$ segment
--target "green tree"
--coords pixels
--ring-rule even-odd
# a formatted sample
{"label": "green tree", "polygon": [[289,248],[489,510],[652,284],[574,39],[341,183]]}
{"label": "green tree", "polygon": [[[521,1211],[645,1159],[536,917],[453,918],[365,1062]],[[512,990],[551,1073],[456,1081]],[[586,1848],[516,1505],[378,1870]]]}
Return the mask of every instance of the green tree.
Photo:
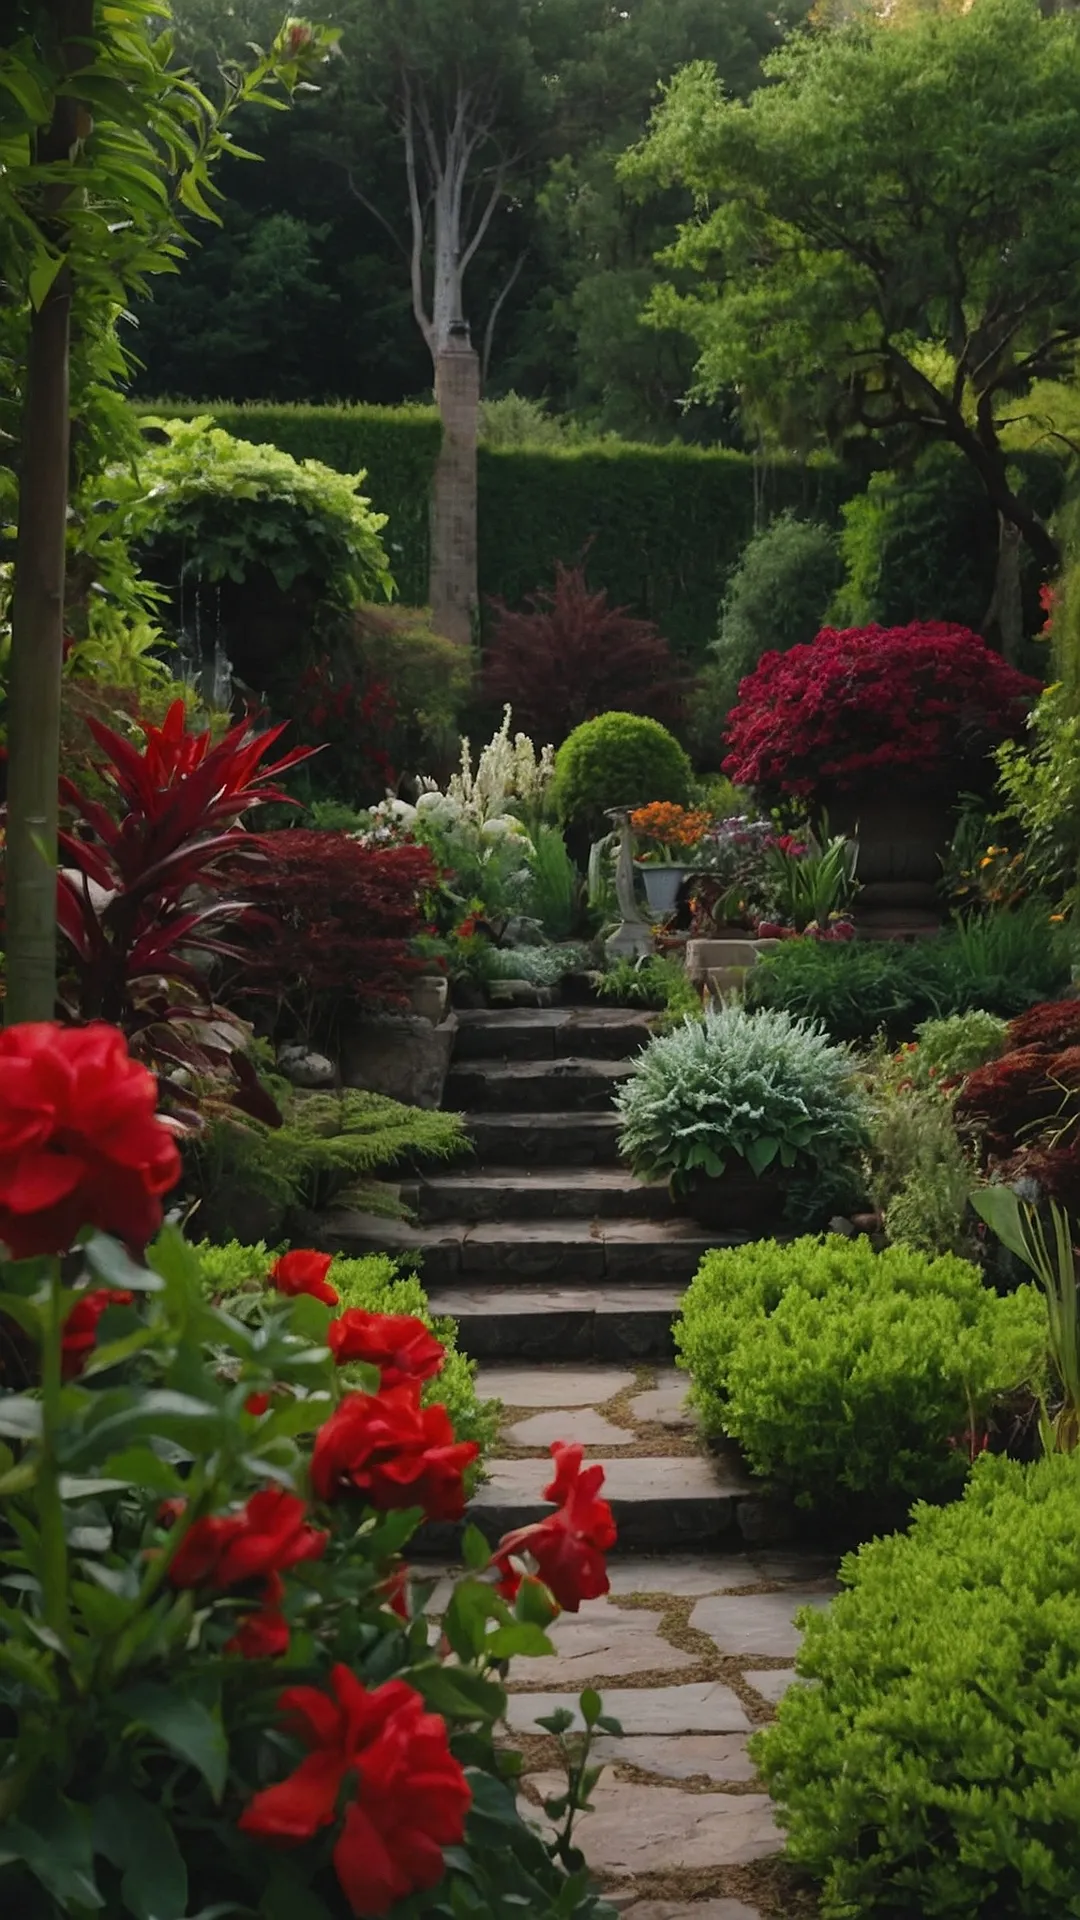
{"label": "green tree", "polygon": [[658,322],[687,327],[699,345],[698,383],[709,394],[735,383],[751,418],[790,434],[792,418],[837,438],[870,434],[895,455],[933,441],[950,441],[973,466],[1000,521],[1000,557],[991,620],[1009,652],[1020,640],[1018,545],[1025,542],[1045,570],[1056,565],[1056,543],[1028,497],[1015,488],[1002,438],[1002,426],[1039,378],[1054,378],[1070,363],[1080,331],[1080,21],[1074,13],[1041,14],[1033,0],[978,0],[968,13],[919,17],[900,32],[863,21],[834,32],[798,35],[767,64],[768,83],[744,105],[727,98],[713,69],[699,63],[683,71],[668,89],[646,142],[624,163],[627,180],[683,184],[696,200],[669,259],[694,285],[661,290],[652,306]]}
{"label": "green tree", "polygon": [[19,0],[5,15],[0,43],[0,215],[18,497],[8,708],[9,745],[6,862],[7,1020],[49,1019],[55,1010],[57,809],[60,685],[64,633],[66,536],[73,425],[81,463],[105,458],[102,429],[120,424],[108,401],[126,372],[115,323],[150,275],[174,269],[185,239],[178,209],[212,218],[210,169],[231,146],[228,117],[241,100],[272,102],[290,91],[329,40],[300,21],[286,22],[271,53],[248,70],[231,69],[223,102],[215,108],[190,77],[172,66],[172,36],[150,30],[168,16],[162,0]]}

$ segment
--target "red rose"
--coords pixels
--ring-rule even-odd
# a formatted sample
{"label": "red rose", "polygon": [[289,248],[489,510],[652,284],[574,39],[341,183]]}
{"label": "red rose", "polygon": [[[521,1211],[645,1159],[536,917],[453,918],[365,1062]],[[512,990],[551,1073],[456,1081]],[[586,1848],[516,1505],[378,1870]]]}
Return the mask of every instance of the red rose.
{"label": "red rose", "polygon": [[0,1032],[0,1237],[13,1259],[64,1252],[82,1227],[98,1228],[140,1248],[154,1235],[162,1220],[161,1197],[176,1184],[182,1167],[174,1138],[156,1114],[157,1088],[151,1073],[130,1059],[122,1033],[101,1022],[79,1029],[44,1022],[17,1024]]}
{"label": "red rose", "polygon": [[254,1392],[246,1398],[244,1405],[245,1411],[254,1417],[260,1417],[268,1410],[271,1403],[271,1397],[269,1393],[261,1392]]}
{"label": "red rose", "polygon": [[170,1567],[169,1576],[174,1586],[181,1588],[207,1587],[223,1592],[248,1581],[278,1574],[303,1561],[320,1557],[326,1548],[328,1534],[307,1524],[305,1502],[277,1486],[254,1494],[239,1513],[198,1519],[182,1541]]}
{"label": "red rose", "polygon": [[420,1507],[431,1520],[458,1520],[466,1504],[462,1473],[480,1452],[475,1442],[457,1442],[444,1405],[420,1406],[420,1381],[414,1380],[376,1395],[349,1393],[316,1434],[311,1463],[312,1486],[318,1498],[329,1501],[342,1492],[357,1491],[379,1512]]}
{"label": "red rose", "polygon": [[71,1309],[64,1323],[61,1342],[62,1356],[62,1379],[69,1380],[81,1373],[87,1356],[96,1346],[98,1321],[110,1305],[132,1305],[135,1297],[130,1291],[117,1289],[97,1289],[82,1293]]}
{"label": "red rose", "polygon": [[292,1250],[278,1259],[270,1270],[269,1279],[278,1290],[287,1295],[307,1294],[331,1306],[338,1305],[339,1296],[326,1278],[334,1256],[307,1249]]}
{"label": "red rose", "polygon": [[407,1565],[402,1563],[397,1565],[386,1579],[382,1582],[377,1591],[385,1606],[405,1622],[411,1621],[410,1598],[410,1571]]}
{"label": "red rose", "polygon": [[273,1573],[267,1581],[261,1606],[245,1617],[234,1636],[226,1644],[225,1652],[234,1652],[247,1659],[277,1659],[288,1651],[290,1640],[289,1627],[281,1608],[284,1589],[279,1575]]}
{"label": "red rose", "polygon": [[288,1844],[301,1844],[338,1821],[340,1800],[347,1781],[349,1797],[333,1851],[334,1870],[353,1914],[374,1920],[411,1893],[433,1888],[444,1873],[443,1847],[460,1843],[471,1796],[461,1765],[450,1752],[444,1720],[426,1712],[420,1696],[402,1680],[391,1680],[369,1692],[343,1664],[332,1668],[329,1694],[308,1686],[286,1689],[278,1703],[286,1725],[310,1750],[290,1777],[256,1794],[238,1821],[244,1832]]}
{"label": "red rose", "polygon": [[381,1314],[350,1308],[331,1322],[327,1337],[330,1349],[338,1365],[353,1361],[362,1361],[380,1367],[382,1388],[393,1388],[410,1379],[426,1380],[437,1374],[445,1363],[445,1349],[419,1318],[413,1316]]}
{"label": "red rose", "polygon": [[616,1529],[609,1503],[597,1497],[605,1476],[603,1467],[594,1463],[582,1471],[583,1447],[556,1442],[550,1448],[556,1467],[554,1480],[544,1489],[544,1498],[558,1503],[558,1511],[542,1520],[503,1536],[492,1559],[500,1574],[500,1591],[512,1599],[522,1578],[510,1561],[527,1553],[534,1560],[539,1576],[560,1606],[569,1611],[578,1612],[581,1601],[603,1596],[609,1589],[604,1555],[616,1542]]}

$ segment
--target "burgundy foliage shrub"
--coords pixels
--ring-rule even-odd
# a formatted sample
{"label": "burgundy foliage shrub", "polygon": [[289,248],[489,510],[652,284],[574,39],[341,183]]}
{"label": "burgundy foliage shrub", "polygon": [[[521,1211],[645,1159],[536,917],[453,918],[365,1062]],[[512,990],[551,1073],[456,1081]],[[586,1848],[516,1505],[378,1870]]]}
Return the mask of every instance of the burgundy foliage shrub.
{"label": "burgundy foliage shrub", "polygon": [[1010,1041],[1023,1043],[968,1076],[953,1109],[959,1124],[974,1134],[985,1169],[1006,1180],[1034,1180],[1044,1193],[1080,1218],[1080,1003],[1067,1001],[1036,1006],[1010,1024]]}
{"label": "burgundy foliage shrub", "polygon": [[424,963],[409,951],[409,942],[423,931],[422,901],[440,878],[427,849],[414,844],[371,848],[340,832],[296,829],[263,836],[264,864],[245,878],[245,893],[252,906],[234,942],[243,952],[243,964],[233,972],[229,992],[236,997],[253,992],[273,997],[310,1038],[317,1023],[332,1023],[343,1002],[378,1007],[401,1006],[409,983]]}
{"label": "burgundy foliage shrub", "polygon": [[1019,730],[1039,684],[1015,670],[969,629],[944,623],[920,622],[896,628],[823,629],[811,644],[765,654],[740,686],[738,703],[728,717],[729,752],[722,769],[736,784],[776,797],[811,796],[831,787],[852,787],[869,775],[900,770],[929,775],[948,767],[959,774],[983,760],[990,749]]}
{"label": "burgundy foliage shrub", "polygon": [[683,714],[687,688],[666,641],[652,622],[634,618],[625,608],[608,606],[606,590],[590,593],[582,566],[569,568],[557,562],[554,590],[539,590],[519,612],[497,599],[489,601],[497,622],[484,664],[483,693],[492,703],[512,706],[514,724],[540,744],[560,745],[579,723],[611,710],[643,714],[672,726]]}
{"label": "burgundy foliage shrub", "polygon": [[322,655],[306,667],[297,686],[293,718],[297,737],[319,752],[311,767],[314,783],[358,806],[378,801],[397,784],[398,775],[388,750],[397,719],[397,703],[387,683],[360,670],[355,676],[328,655]]}
{"label": "burgundy foliage shrub", "polygon": [[1080,999],[1037,1004],[1012,1020],[1007,1030],[1007,1048],[1009,1052],[1034,1048],[1053,1054],[1080,1045]]}

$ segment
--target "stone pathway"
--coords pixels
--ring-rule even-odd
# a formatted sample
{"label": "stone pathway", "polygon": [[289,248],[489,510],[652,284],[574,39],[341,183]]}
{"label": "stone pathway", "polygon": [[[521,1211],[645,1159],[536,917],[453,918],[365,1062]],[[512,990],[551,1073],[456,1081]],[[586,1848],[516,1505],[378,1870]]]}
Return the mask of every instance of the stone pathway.
{"label": "stone pathway", "polygon": [[[576,1712],[577,1696],[586,1684],[601,1690],[606,1712],[621,1722],[623,1737],[603,1736],[595,1749],[606,1768],[577,1833],[593,1871],[632,1920],[775,1920],[794,1913],[774,1862],[782,1840],[747,1752],[747,1740],[793,1681],[798,1638],[793,1618],[802,1605],[825,1606],[835,1589],[832,1562],[805,1552],[746,1547],[735,1539],[725,1555],[722,1536],[701,1542],[697,1552],[628,1553],[626,1538],[610,1561],[611,1594],[559,1618],[552,1631],[556,1657],[513,1663],[509,1723],[524,1756],[525,1792],[537,1805],[560,1788],[554,1741],[535,1724],[560,1706]],[[482,1519],[485,1503],[503,1499],[509,1473],[529,1467],[538,1488],[548,1475],[546,1448],[552,1438],[580,1440],[590,1457],[604,1459],[618,1519],[620,1504],[648,1508],[660,1468],[669,1469],[676,1487],[716,1476],[684,1407],[687,1378],[668,1366],[518,1366],[480,1368],[479,1390],[504,1401],[502,1437],[489,1482],[473,1512]]]}
{"label": "stone pathway", "polygon": [[[703,1447],[683,1404],[686,1380],[674,1370],[671,1325],[681,1296],[707,1248],[747,1236],[706,1234],[674,1213],[665,1187],[639,1182],[618,1165],[612,1095],[651,1030],[645,1015],[596,1007],[463,1013],[444,1105],[464,1108],[477,1158],[451,1174],[438,1170],[401,1188],[417,1219],[411,1225],[345,1212],[325,1218],[320,1245],[343,1252],[417,1252],[433,1307],[458,1318],[461,1349],[480,1362],[479,1391],[504,1403],[501,1440],[468,1515],[491,1539],[544,1515],[551,1440],[577,1441],[606,1467],[606,1490],[619,1530],[609,1596],[555,1622],[556,1657],[513,1665],[510,1729],[524,1755],[525,1790],[536,1806],[560,1787],[555,1743],[535,1722],[594,1684],[624,1732],[598,1744],[606,1769],[577,1833],[593,1871],[632,1920],[800,1920],[814,1909],[797,1901],[776,1858],[781,1838],[745,1747],[751,1730],[768,1720],[793,1675],[798,1607],[828,1604],[834,1567],[824,1559],[766,1548],[777,1519],[734,1457]],[[455,1556],[457,1529],[427,1529],[422,1550],[448,1564]]]}

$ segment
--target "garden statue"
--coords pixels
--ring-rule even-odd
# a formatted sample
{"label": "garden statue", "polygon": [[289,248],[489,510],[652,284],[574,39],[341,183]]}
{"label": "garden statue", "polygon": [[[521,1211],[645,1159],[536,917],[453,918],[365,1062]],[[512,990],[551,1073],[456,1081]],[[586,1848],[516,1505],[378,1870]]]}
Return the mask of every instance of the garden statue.
{"label": "garden statue", "polygon": [[636,900],[633,837],[630,825],[631,807],[619,807],[606,810],[607,817],[611,819],[619,836],[619,844],[615,876],[616,895],[621,917],[620,924],[605,942],[605,951],[612,958],[640,958],[652,952],[653,944],[651,930],[643,918]]}

